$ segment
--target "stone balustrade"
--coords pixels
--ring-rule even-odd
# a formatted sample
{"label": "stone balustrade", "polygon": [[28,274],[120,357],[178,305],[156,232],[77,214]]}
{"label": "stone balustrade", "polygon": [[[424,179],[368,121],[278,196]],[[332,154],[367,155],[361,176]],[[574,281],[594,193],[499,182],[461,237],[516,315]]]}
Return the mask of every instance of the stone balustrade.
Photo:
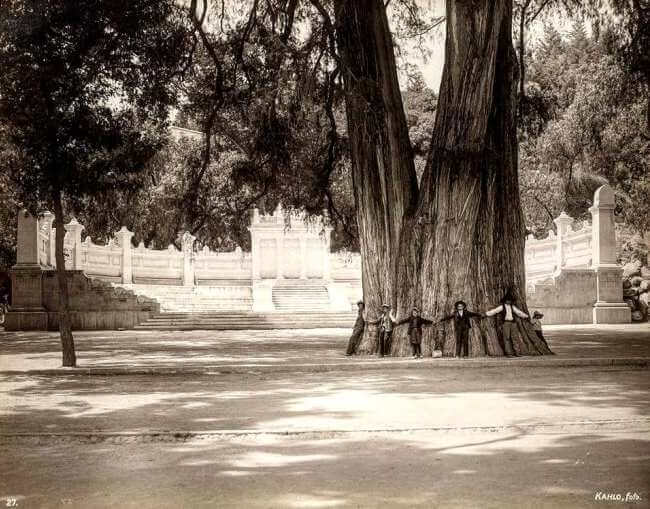
{"label": "stone balustrade", "polygon": [[[122,285],[168,285],[217,288],[240,287],[239,292],[252,295],[252,310],[257,311],[273,311],[272,293],[274,287],[283,285],[298,286],[318,285],[327,287],[332,310],[349,311],[352,302],[361,297],[361,259],[358,253],[344,252],[330,253],[330,228],[326,216],[309,219],[295,212],[287,213],[279,206],[272,214],[262,214],[256,209],[252,210],[250,227],[252,252],[247,254],[238,248],[228,253],[214,252],[207,248],[196,250],[194,236],[187,232],[182,235],[180,249],[173,245],[158,250],[132,244],[133,234],[124,226],[104,245],[94,243],[90,237],[82,238],[83,226],[73,218],[65,227],[64,245],[67,270],[83,272],[87,276]],[[545,239],[527,238],[525,255],[528,300],[530,305],[546,310],[557,322],[582,323],[592,314],[594,323],[630,322],[630,313],[622,299],[621,269],[617,266],[613,217],[614,195],[609,185],[596,190],[591,211],[593,224],[572,230],[573,219],[563,212],[555,221],[557,233],[550,231]],[[45,212],[38,220],[21,211],[18,218],[17,264],[12,270],[14,281],[14,303],[28,311],[42,309],[40,270],[55,268],[54,244],[57,234],[51,213]]]}

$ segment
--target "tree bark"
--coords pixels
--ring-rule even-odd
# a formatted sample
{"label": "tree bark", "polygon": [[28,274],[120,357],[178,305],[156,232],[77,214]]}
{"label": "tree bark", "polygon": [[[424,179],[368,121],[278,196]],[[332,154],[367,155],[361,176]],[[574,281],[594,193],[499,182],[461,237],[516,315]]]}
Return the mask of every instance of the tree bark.
{"label": "tree bark", "polygon": [[[525,228],[518,187],[516,112],[517,61],[512,43],[512,0],[483,0],[471,3],[448,0],[446,51],[438,110],[429,157],[423,180],[419,210],[436,219],[429,232],[432,241],[425,244],[421,272],[424,305],[438,316],[451,312],[455,300],[464,299],[472,310],[484,310],[498,304],[506,292],[512,293],[518,306],[526,311],[524,255]],[[474,325],[471,335],[471,355],[504,355],[499,329],[495,319],[486,319]],[[551,353],[547,345],[538,339],[528,322],[519,321],[519,335],[514,346],[518,353],[531,355]],[[429,333],[442,344],[444,355],[451,355],[456,346],[450,321],[445,327]]]}
{"label": "tree bark", "polygon": [[55,249],[56,267],[59,290],[59,327],[62,349],[62,365],[65,367],[76,367],[76,356],[74,343],[71,326],[67,277],[65,266],[64,243],[65,229],[63,215],[63,209],[61,196],[61,192],[57,190],[53,196],[53,202],[55,213],[55,226],[56,230],[55,243]]}
{"label": "tree bark", "polygon": [[[382,303],[388,303],[395,307],[399,303],[397,281],[398,263],[405,217],[413,214],[417,201],[417,177],[397,75],[392,39],[384,6],[381,0],[361,0],[355,1],[335,0],[336,31],[345,90],[347,120],[352,162],[352,175],[362,260],[362,282],[365,302],[370,315],[376,315]],[[376,327],[368,327],[359,348],[361,352],[374,353],[376,339]]]}

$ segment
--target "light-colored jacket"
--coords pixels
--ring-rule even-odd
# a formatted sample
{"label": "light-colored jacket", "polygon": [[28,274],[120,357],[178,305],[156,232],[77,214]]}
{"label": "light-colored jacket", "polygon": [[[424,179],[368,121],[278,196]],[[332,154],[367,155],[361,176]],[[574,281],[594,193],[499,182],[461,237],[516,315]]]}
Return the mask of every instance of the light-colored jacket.
{"label": "light-colored jacket", "polygon": [[513,321],[514,317],[513,313],[522,318],[528,318],[528,315],[519,309],[515,306],[510,304],[503,304],[491,310],[486,312],[486,316],[493,316],[501,312],[504,313],[504,321]]}

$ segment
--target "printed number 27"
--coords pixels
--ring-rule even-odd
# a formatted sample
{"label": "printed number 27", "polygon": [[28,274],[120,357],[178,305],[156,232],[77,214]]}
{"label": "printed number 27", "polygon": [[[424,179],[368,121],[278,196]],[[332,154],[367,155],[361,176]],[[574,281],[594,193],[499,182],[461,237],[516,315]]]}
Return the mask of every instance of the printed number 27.
{"label": "printed number 27", "polygon": [[6,500],[6,507],[17,507],[17,500],[16,498],[8,497]]}

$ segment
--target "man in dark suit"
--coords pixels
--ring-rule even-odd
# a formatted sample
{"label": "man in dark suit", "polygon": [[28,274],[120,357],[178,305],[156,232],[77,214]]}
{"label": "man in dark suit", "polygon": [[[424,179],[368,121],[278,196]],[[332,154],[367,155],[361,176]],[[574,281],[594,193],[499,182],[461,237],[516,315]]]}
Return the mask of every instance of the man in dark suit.
{"label": "man in dark suit", "polygon": [[459,300],[454,304],[455,312],[447,316],[443,317],[440,321],[454,320],[454,326],[456,342],[456,357],[468,357],[469,341],[469,332],[471,328],[471,318],[482,318],[481,314],[469,311],[465,308],[467,307],[465,301]]}

